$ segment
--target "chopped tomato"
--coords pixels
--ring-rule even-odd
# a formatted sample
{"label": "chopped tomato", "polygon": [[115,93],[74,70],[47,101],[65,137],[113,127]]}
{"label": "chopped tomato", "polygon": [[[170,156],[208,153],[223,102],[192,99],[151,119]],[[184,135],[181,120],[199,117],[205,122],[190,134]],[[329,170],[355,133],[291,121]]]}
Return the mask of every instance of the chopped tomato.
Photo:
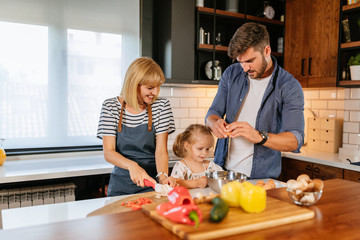
{"label": "chopped tomato", "polygon": [[121,206],[124,206],[132,208],[132,210],[137,210],[141,209],[141,206],[145,204],[148,204],[154,202],[149,198],[140,198],[132,201],[124,202],[121,203]]}

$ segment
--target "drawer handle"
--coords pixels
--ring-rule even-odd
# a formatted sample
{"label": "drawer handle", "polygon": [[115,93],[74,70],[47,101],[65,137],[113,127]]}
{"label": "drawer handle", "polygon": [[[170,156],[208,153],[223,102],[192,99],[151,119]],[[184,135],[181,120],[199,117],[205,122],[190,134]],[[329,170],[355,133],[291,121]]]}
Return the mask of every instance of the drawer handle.
{"label": "drawer handle", "polygon": [[330,131],[326,130],[326,134],[327,133]]}
{"label": "drawer handle", "polygon": [[311,167],[312,166],[308,165],[306,166],[306,170],[311,171]]}
{"label": "drawer handle", "polygon": [[315,167],[314,170],[315,173],[320,173],[320,169],[317,167]]}

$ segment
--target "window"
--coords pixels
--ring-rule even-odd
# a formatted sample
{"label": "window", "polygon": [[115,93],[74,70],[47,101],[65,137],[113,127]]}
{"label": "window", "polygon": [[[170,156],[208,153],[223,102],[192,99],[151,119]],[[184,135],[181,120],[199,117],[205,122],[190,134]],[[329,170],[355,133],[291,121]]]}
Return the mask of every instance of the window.
{"label": "window", "polygon": [[6,138],[4,145],[6,149],[21,149],[90,146],[100,145],[101,141],[96,138],[96,132],[102,102],[106,99],[118,95],[121,90],[122,82],[127,67],[135,58],[139,57],[139,2],[131,0],[108,0],[100,1],[78,0],[1,0],[0,20],[0,138]]}

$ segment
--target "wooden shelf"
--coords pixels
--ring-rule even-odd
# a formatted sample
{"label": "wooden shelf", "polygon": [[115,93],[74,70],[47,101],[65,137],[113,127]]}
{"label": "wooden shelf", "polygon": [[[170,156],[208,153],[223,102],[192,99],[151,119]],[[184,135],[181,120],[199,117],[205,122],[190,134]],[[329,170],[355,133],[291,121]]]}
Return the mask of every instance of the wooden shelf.
{"label": "wooden shelf", "polygon": [[[213,50],[213,45],[209,44],[199,44],[198,47],[198,49],[203,50]],[[215,51],[222,51],[226,52],[228,51],[228,47],[226,46],[215,45]],[[271,55],[278,57],[283,57],[284,55],[283,53],[275,52],[271,52]]]}
{"label": "wooden shelf", "polygon": [[[232,17],[242,19],[247,19],[260,22],[273,24],[277,25],[284,26],[284,22],[282,22],[278,20],[268,19],[264,17],[259,17],[250,15],[246,15],[241,13],[237,13],[221,10],[216,10],[216,14],[217,16],[221,16]],[[199,12],[208,13],[214,14],[216,9],[204,7],[197,7],[197,9]]]}
{"label": "wooden shelf", "polygon": [[342,86],[360,86],[360,80],[341,80],[340,82],[339,80],[339,85]]}
{"label": "wooden shelf", "polygon": [[351,48],[356,47],[360,47],[360,41],[355,41],[357,42],[342,43],[341,44],[341,49]]}
{"label": "wooden shelf", "polygon": [[[201,49],[204,50],[213,50],[213,46],[214,47],[212,44],[199,44],[198,47],[201,51]],[[227,46],[215,45],[215,52],[216,51],[226,51],[227,53],[228,48]]]}
{"label": "wooden shelf", "polygon": [[360,8],[360,2],[356,2],[358,3],[348,4],[350,5],[344,5],[342,8],[343,11],[354,10],[352,9]]}

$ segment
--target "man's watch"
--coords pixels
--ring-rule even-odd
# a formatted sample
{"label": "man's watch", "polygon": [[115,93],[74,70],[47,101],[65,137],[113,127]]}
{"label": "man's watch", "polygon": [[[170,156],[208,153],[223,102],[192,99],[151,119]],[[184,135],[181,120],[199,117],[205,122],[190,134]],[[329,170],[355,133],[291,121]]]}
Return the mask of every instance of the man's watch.
{"label": "man's watch", "polygon": [[267,141],[269,137],[267,132],[263,131],[259,131],[259,133],[261,136],[262,138],[262,142],[261,140],[258,144],[257,142],[256,145],[262,145]]}

